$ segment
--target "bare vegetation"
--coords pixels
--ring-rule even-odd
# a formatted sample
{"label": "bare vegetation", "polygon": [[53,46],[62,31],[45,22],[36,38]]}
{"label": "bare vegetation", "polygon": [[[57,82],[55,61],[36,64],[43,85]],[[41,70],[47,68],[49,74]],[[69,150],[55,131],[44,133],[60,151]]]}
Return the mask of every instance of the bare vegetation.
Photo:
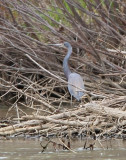
{"label": "bare vegetation", "polygon": [[[126,4],[124,0],[119,0],[111,1],[107,0],[103,1],[97,0],[93,1],[71,0],[54,0],[50,1],[32,0],[0,0],[0,97],[1,102],[10,106],[7,115],[8,123],[4,127],[4,120],[1,121],[0,135],[13,135],[21,134],[25,132],[35,134],[41,133],[45,135],[50,134],[57,134],[59,135],[77,132],[78,134],[85,133],[94,133],[99,136],[113,133],[122,138],[126,136],[126,50]],[[73,102],[74,107],[70,108],[70,96],[67,89],[67,83],[64,77],[62,66],[62,62],[67,50],[63,48],[59,48],[48,46],[51,43],[60,43],[66,41],[70,42],[73,48],[73,53],[70,60],[71,70],[78,72],[84,79],[86,91],[81,103]],[[9,112],[16,109],[16,115],[9,117]],[[25,111],[28,107],[33,113],[29,115]]]}

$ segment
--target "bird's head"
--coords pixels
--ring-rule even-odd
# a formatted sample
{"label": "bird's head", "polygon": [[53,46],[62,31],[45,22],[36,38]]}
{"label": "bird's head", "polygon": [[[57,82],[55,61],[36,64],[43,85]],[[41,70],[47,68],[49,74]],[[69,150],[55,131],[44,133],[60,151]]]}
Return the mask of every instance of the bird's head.
{"label": "bird's head", "polygon": [[71,44],[68,42],[64,42],[64,46],[67,48],[71,47]]}

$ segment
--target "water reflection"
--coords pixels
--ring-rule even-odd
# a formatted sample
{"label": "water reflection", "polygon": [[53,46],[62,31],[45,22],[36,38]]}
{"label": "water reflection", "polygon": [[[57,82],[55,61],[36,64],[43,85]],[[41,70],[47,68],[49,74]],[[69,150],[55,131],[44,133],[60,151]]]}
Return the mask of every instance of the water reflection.
{"label": "water reflection", "polygon": [[[0,160],[8,159],[11,160],[20,160],[24,159],[29,160],[36,160],[34,159],[41,160],[66,160],[81,160],[86,159],[86,160],[90,159],[95,160],[125,160],[126,150],[126,142],[121,140],[112,140],[110,144],[110,141],[108,142],[103,141],[101,142],[103,146],[102,148],[100,144],[97,140],[95,147],[93,151],[87,150],[83,150],[83,146],[84,142],[80,140],[73,142],[71,148],[77,153],[74,153],[69,151],[57,150],[56,152],[52,146],[49,146],[47,150],[43,153],[41,153],[42,147],[41,149],[40,143],[37,139],[35,140],[30,139],[28,140],[16,139],[12,139],[10,140],[0,140]],[[104,146],[104,150],[103,148]],[[107,148],[108,146],[108,150]]]}

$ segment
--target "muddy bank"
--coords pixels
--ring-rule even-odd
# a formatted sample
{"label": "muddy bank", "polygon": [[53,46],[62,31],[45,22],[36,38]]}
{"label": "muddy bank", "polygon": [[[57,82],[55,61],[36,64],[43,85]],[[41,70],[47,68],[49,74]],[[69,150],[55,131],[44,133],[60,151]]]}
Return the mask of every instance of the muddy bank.
{"label": "muddy bank", "polygon": [[[126,16],[125,12],[126,8],[124,1],[102,2],[100,0],[89,2],[82,2],[73,0],[70,4],[65,0],[62,4],[60,0],[54,0],[41,3],[41,1],[22,1],[15,0],[13,1],[5,0],[0,2],[0,90],[0,102],[9,106],[8,111],[0,119],[0,137],[17,136],[34,136],[38,135],[46,137],[51,136],[73,137],[74,136],[92,136],[96,139],[103,137],[112,137],[126,139],[126,50],[126,31],[125,22]],[[68,83],[64,76],[62,63],[67,51],[64,47],[58,48],[47,44],[56,43],[62,43],[67,40],[73,48],[73,51],[69,61],[71,71],[80,74],[84,81],[85,88],[84,93],[85,93],[80,102],[73,99],[73,105],[71,108],[71,97],[68,91]],[[0,106],[0,112],[2,113],[2,106]]]}

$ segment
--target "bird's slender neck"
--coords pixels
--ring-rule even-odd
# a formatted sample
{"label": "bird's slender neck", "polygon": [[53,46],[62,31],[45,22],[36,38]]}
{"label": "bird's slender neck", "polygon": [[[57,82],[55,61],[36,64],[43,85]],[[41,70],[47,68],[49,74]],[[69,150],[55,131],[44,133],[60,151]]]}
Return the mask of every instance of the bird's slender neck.
{"label": "bird's slender neck", "polygon": [[68,64],[68,61],[71,55],[72,51],[72,47],[70,46],[68,49],[67,55],[65,57],[63,61],[63,68],[66,79],[67,77],[67,80],[71,72]]}

